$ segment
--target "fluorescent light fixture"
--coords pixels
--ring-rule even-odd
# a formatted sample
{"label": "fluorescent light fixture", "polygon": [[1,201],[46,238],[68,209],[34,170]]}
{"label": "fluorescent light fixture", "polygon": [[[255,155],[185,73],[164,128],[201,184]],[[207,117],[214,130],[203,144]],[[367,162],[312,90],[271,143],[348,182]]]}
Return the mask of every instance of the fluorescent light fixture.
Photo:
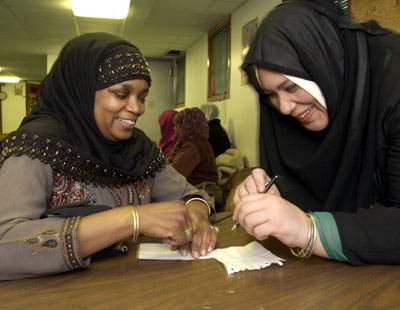
{"label": "fluorescent light fixture", "polygon": [[87,17],[103,18],[118,19],[122,19],[126,17],[128,13],[130,5],[130,0],[71,0],[71,4],[74,16]]}
{"label": "fluorescent light fixture", "polygon": [[0,76],[0,82],[7,83],[17,83],[21,80],[17,77],[5,76]]}

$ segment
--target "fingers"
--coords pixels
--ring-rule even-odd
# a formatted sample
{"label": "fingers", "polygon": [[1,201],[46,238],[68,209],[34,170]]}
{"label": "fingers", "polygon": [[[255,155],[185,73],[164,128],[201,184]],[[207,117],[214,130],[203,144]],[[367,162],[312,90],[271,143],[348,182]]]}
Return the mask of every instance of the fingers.
{"label": "fingers", "polygon": [[164,240],[169,240],[166,242],[177,246],[189,243],[192,239],[192,233],[187,229],[192,226],[192,224],[187,210],[183,201],[178,200],[176,201],[171,201],[160,203],[154,203],[147,205],[142,205],[137,207],[140,219],[140,233],[146,235],[160,238]]}
{"label": "fingers", "polygon": [[288,201],[276,195],[264,194],[258,194],[256,195],[248,195],[244,197],[237,206],[238,211],[237,215],[237,219],[241,226],[250,234],[261,240],[268,238],[270,236],[274,236],[282,242],[291,247],[296,246],[303,246],[307,233],[307,219],[303,211]]}
{"label": "fingers", "polygon": [[179,248],[180,254],[183,256],[187,256],[188,254],[189,249],[189,245],[187,244],[183,244],[185,245],[181,245]]}
{"label": "fingers", "polygon": [[[238,216],[243,213],[242,208],[248,204],[249,202],[257,200],[268,199],[266,195],[262,193],[258,193],[256,194],[249,194],[245,196],[244,196],[239,200],[235,206],[235,208],[233,214],[233,220],[238,221]],[[258,203],[253,205],[253,207],[258,208],[263,208],[264,204],[260,201]],[[249,208],[249,206],[246,207]]]}
{"label": "fingers", "polygon": [[264,170],[260,169],[261,168],[257,168],[253,170],[251,175],[250,175],[236,188],[234,196],[233,201],[235,205],[239,203],[240,199],[249,194],[262,193],[264,192],[265,185],[270,179]]}
{"label": "fingers", "polygon": [[265,184],[266,183],[271,179],[266,173],[263,169],[257,168],[252,171],[252,176],[255,183],[256,188],[256,192],[260,193],[264,192]]}
{"label": "fingers", "polygon": [[209,226],[207,227],[197,231],[194,235],[192,243],[192,256],[197,260],[200,256],[204,256],[208,254],[214,250],[217,238],[217,233],[218,231],[213,227]]}
{"label": "fingers", "polygon": [[208,221],[202,224],[194,233],[191,248],[192,252],[192,256],[197,260],[200,256],[204,256],[206,255],[214,250],[217,239],[218,227],[210,225]]}
{"label": "fingers", "polygon": [[163,240],[163,242],[170,244],[174,247],[179,248],[182,255],[187,255],[189,249],[188,245],[192,242],[192,254],[194,258],[198,258],[202,255],[205,255],[214,249],[217,238],[217,233],[216,229],[211,227],[208,218],[208,210],[203,205],[197,206],[193,203],[190,208],[186,208],[183,201],[168,201],[170,202],[148,204],[147,206],[138,206],[138,208],[141,224],[141,233],[148,236],[157,237]]}
{"label": "fingers", "polygon": [[175,229],[172,229],[167,239],[169,240],[169,244],[177,246],[181,246],[187,244],[191,242],[193,237],[193,232],[191,227],[189,224],[185,223],[185,224],[180,226]]}
{"label": "fingers", "polygon": [[259,210],[248,214],[243,218],[241,226],[250,234],[254,236],[259,240],[267,239],[271,233],[272,227],[269,220],[268,214],[262,210]]}
{"label": "fingers", "polygon": [[[272,215],[274,218],[274,210],[276,205],[275,200],[277,198],[271,195],[261,194],[252,194],[244,197],[236,207],[235,209],[236,215],[236,219],[240,224],[249,234],[254,235],[258,239],[265,239],[270,235],[272,227],[269,221]],[[260,232],[255,233],[255,228],[260,225],[265,229]]]}

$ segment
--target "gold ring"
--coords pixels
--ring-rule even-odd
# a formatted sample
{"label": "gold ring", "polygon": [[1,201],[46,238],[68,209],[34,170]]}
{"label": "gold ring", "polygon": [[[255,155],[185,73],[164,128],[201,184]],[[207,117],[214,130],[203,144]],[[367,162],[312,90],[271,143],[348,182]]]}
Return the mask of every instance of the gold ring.
{"label": "gold ring", "polygon": [[189,227],[184,231],[186,234],[191,234],[192,229],[193,228]]}
{"label": "gold ring", "polygon": [[211,225],[210,228],[213,229],[218,233],[219,232],[219,228],[216,226]]}

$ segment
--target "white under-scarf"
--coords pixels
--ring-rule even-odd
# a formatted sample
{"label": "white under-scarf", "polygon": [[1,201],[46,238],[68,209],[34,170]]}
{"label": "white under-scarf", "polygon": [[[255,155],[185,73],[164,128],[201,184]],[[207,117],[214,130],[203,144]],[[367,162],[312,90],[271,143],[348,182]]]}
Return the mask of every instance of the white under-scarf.
{"label": "white under-scarf", "polygon": [[297,77],[286,75],[283,74],[283,76],[290,80],[297,85],[302,88],[306,91],[312,96],[327,110],[326,102],[321,90],[317,84],[315,82]]}
{"label": "white under-scarf", "polygon": [[[282,75],[306,91],[318,101],[321,105],[323,107],[327,110],[327,107],[325,99],[323,94],[321,90],[317,84],[315,82],[297,77],[292,76],[283,74]],[[255,67],[254,66],[254,71],[258,81],[259,85],[261,85],[258,74],[257,68]]]}

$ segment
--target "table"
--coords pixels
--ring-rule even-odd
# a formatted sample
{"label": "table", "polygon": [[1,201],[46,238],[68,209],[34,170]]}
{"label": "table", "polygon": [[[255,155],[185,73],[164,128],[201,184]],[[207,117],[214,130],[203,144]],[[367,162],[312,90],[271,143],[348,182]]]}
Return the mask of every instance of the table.
{"label": "table", "polygon": [[[265,247],[286,260],[283,267],[275,265],[259,270],[241,272],[228,275],[222,264],[213,259],[192,261],[158,261],[136,260],[136,246],[132,246],[128,255],[117,257],[100,259],[93,262],[88,268],[53,276],[21,280],[0,282],[0,310],[15,309],[87,309],[143,309],[162,310],[249,309],[259,310],[290,309],[316,309],[320,310],[337,309],[400,309],[400,266],[391,266],[381,265],[356,267],[316,257],[305,260],[298,259],[291,255],[287,247],[273,238],[261,242]],[[241,246],[255,240],[241,228],[230,232],[233,222],[229,217],[215,224],[220,230],[217,247]],[[226,217],[230,213],[219,213],[216,218]],[[149,238],[142,237],[139,241],[148,242]]]}

